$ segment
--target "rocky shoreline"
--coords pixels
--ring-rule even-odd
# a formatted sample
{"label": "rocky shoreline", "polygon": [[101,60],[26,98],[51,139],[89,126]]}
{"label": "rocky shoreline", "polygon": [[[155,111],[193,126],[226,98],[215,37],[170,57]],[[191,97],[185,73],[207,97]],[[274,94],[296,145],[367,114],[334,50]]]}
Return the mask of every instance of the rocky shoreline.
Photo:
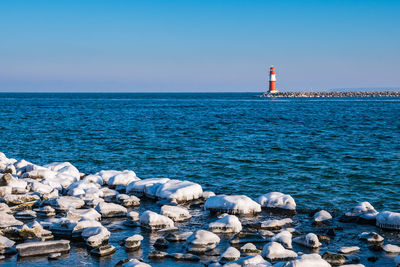
{"label": "rocky shoreline", "polygon": [[264,93],[261,97],[280,98],[324,98],[329,97],[327,98],[334,97],[400,97],[400,91],[378,91],[376,92],[290,92]]}
{"label": "rocky shoreline", "polygon": [[16,265],[16,261],[34,258],[38,263],[58,265],[73,264],[75,258],[93,259],[93,266],[101,262],[106,265],[127,266],[173,266],[190,264],[196,266],[318,266],[367,266],[375,264],[382,266],[399,266],[400,238],[400,213],[386,211],[378,212],[369,202],[361,202],[344,214],[317,209],[312,211],[298,210],[294,199],[289,195],[278,192],[269,192],[255,199],[242,195],[217,195],[210,191],[204,191],[201,185],[189,181],[164,178],[139,179],[133,171],[104,170],[93,174],[82,173],[69,162],[57,162],[41,166],[26,161],[9,158],[0,152],[0,264]]}

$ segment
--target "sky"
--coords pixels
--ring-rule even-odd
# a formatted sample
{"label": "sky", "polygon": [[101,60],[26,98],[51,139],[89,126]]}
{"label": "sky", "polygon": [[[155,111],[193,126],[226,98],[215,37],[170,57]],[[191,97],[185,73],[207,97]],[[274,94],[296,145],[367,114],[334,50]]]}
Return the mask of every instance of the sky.
{"label": "sky", "polygon": [[157,1],[89,0],[82,1],[68,0],[1,0],[0,5],[0,92],[215,92],[254,92],[267,90],[267,77],[269,66],[274,64],[277,74],[277,88],[282,91],[327,90],[338,88],[400,88],[400,1],[370,0],[323,1],[257,0],[230,1],[208,0]]}

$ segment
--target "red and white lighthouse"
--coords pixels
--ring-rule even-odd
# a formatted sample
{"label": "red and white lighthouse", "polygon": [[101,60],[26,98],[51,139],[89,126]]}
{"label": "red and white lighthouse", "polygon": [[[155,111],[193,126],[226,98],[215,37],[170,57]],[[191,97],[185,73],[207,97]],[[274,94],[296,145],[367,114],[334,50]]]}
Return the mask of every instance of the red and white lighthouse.
{"label": "red and white lighthouse", "polygon": [[270,68],[269,79],[269,93],[274,93],[278,92],[276,88],[276,80],[275,69],[272,65]]}

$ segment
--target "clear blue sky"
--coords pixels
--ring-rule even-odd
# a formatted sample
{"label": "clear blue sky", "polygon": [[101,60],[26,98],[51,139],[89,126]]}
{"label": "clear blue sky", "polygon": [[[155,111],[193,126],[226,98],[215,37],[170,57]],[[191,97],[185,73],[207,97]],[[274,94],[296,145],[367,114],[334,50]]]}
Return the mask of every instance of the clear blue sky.
{"label": "clear blue sky", "polygon": [[0,4],[0,91],[225,91],[262,91],[266,89],[267,67],[272,64],[277,68],[278,90],[322,89],[352,87],[400,87],[400,1],[371,0],[319,1],[232,1],[183,0],[179,1],[154,1],[90,0],[84,1],[64,0],[32,1],[2,0]]}

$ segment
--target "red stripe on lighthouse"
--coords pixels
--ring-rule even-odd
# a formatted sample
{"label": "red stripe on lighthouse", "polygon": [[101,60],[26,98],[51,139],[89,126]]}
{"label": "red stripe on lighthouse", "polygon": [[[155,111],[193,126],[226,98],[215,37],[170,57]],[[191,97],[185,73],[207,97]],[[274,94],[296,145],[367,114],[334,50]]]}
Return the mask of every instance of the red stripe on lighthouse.
{"label": "red stripe on lighthouse", "polygon": [[269,92],[272,93],[277,92],[276,86],[276,82],[275,69],[274,67],[270,67],[269,82]]}

